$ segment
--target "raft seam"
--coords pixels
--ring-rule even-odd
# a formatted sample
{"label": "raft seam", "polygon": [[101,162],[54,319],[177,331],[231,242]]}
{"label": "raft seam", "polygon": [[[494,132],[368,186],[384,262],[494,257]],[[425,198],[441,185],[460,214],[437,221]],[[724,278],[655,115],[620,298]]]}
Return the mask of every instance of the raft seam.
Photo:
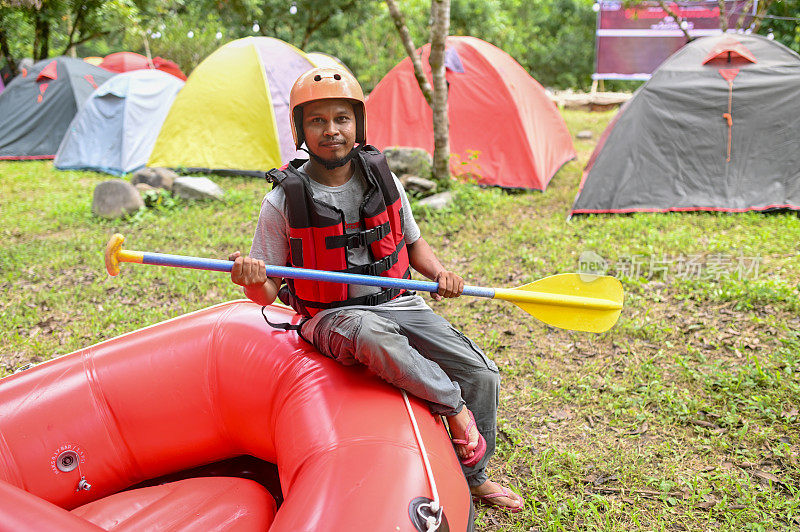
{"label": "raft seam", "polygon": [[218,355],[222,342],[219,334],[222,329],[222,322],[226,320],[239,305],[231,304],[227,310],[219,315],[211,328],[205,354],[206,360],[205,366],[206,370],[205,380],[207,397],[220,438],[227,443],[230,450],[236,454],[242,451],[230,433],[222,413],[220,390],[220,377],[218,367]]}
{"label": "raft seam", "polygon": [[[114,450],[121,463],[126,463],[127,467],[118,469],[125,472],[129,482],[133,483],[138,478],[144,477],[140,464],[136,461],[135,456],[123,435],[117,418],[107,399],[99,379],[94,362],[94,349],[88,349],[82,353],[84,371],[96,410],[101,419],[103,427],[109,439],[113,444]],[[131,478],[130,471],[136,472],[136,476]]]}
{"label": "raft seam", "polygon": [[27,487],[20,473],[20,469],[9,446],[1,431],[0,433],[0,465],[4,466],[2,471],[8,475],[5,477],[7,481],[26,491],[28,491]]}

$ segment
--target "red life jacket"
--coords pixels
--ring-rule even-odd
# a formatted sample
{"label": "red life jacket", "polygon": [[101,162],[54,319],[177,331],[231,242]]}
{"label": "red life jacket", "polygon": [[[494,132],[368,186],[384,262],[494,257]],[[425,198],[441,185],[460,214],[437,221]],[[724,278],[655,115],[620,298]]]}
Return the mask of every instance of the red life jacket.
{"label": "red life jacket", "polygon": [[[401,197],[384,156],[372,146],[366,146],[352,161],[358,164],[366,181],[367,187],[360,209],[360,231],[346,234],[344,214],[341,210],[313,198],[312,192],[297,170],[306,160],[302,159],[293,161],[283,170],[271,170],[266,176],[284,189],[289,227],[290,266],[301,268],[410,279],[409,261],[402,224],[401,209]],[[405,290],[399,289],[385,289],[370,295],[348,299],[348,284],[287,279],[288,294],[282,289],[281,300],[289,304],[299,313],[311,317],[323,309],[353,305],[377,305],[395,298]],[[357,266],[348,263],[346,249],[367,246],[371,260],[370,264]]]}

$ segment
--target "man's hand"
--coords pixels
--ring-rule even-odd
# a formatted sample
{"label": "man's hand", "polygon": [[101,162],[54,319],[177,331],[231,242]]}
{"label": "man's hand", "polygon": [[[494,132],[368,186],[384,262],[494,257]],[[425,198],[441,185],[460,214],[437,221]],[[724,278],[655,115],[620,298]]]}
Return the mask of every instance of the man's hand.
{"label": "man's hand", "polygon": [[235,261],[231,271],[231,278],[232,282],[245,288],[263,286],[268,278],[266,274],[265,263],[261,261],[248,256],[243,256],[237,251],[228,256],[230,261]]}
{"label": "man's hand", "polygon": [[446,270],[441,270],[434,279],[439,285],[438,292],[431,294],[434,300],[439,301],[445,298],[452,298],[460,296],[462,294],[464,287],[464,282],[462,278],[453,272]]}

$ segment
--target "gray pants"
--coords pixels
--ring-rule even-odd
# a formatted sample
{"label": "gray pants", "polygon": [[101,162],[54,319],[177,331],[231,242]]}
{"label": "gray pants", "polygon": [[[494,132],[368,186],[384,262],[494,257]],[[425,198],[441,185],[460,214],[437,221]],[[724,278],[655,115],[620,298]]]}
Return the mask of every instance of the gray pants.
{"label": "gray pants", "polygon": [[464,404],[474,413],[477,428],[487,441],[486,454],[474,467],[462,467],[470,488],[486,482],[485,466],[495,450],[496,416],[499,399],[499,372],[496,365],[468,338],[429,308],[393,310],[377,306],[367,310],[349,308],[328,314],[321,318],[314,328],[313,343],[321,353],[345,365],[351,365],[360,362],[386,381],[428,402],[433,413],[437,415],[453,415],[459,412]]}

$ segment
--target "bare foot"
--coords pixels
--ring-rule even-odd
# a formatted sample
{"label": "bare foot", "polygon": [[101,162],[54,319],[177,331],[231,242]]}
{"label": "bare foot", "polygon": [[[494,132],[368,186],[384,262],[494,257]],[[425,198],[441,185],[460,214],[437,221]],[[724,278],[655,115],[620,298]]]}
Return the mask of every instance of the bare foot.
{"label": "bare foot", "polygon": [[473,423],[467,435],[465,433],[471,421],[470,411],[464,406],[457,415],[451,416],[447,416],[447,419],[452,437],[459,440],[468,441],[468,444],[455,444],[456,453],[461,460],[471,458],[474,454],[474,449],[478,446],[479,434],[476,426]]}
{"label": "bare foot", "polygon": [[[492,505],[515,512],[521,510],[524,504],[523,499],[517,494],[490,480],[488,480],[479,486],[469,488],[471,494],[485,504]],[[493,495],[490,497],[485,497],[488,495]]]}

